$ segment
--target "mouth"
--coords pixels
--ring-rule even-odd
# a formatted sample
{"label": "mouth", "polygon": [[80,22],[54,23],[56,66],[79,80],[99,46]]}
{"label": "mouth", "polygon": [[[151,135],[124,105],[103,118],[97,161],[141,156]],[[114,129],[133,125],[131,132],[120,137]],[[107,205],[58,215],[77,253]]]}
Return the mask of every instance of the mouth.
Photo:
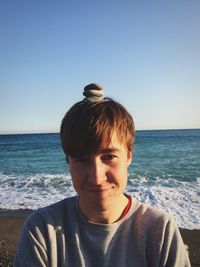
{"label": "mouth", "polygon": [[113,187],[108,187],[106,188],[88,188],[87,190],[92,193],[96,193],[99,194],[109,192],[112,188]]}

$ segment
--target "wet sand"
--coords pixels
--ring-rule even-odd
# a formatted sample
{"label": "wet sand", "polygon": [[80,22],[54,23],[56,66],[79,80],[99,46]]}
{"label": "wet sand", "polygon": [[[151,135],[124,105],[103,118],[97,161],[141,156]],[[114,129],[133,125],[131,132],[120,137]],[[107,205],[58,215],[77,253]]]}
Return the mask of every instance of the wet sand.
{"label": "wet sand", "polygon": [[[12,262],[13,256],[15,252],[17,240],[21,231],[25,218],[33,211],[29,210],[17,210],[13,211],[9,210],[0,210],[0,266],[5,267],[12,266]],[[188,247],[189,251],[189,255],[192,267],[200,267],[200,230],[196,230],[180,229],[181,234],[184,242]]]}

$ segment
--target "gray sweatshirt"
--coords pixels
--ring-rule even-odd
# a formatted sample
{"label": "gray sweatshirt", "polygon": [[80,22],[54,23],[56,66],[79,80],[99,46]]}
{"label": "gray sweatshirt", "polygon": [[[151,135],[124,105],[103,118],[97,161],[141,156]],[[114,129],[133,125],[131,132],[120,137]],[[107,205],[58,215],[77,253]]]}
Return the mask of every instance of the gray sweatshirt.
{"label": "gray sweatshirt", "polygon": [[29,217],[25,224],[19,240],[14,262],[14,267],[37,266],[61,267],[65,266],[76,267],[86,266],[89,267],[129,267],[160,267],[164,266],[169,267],[189,267],[190,265],[187,253],[177,226],[172,216],[162,210],[141,203],[132,198],[132,206],[124,218],[112,224],[100,224],[88,222],[80,212],[78,202],[78,197],[73,197],[61,201],[52,205],[38,210]]}

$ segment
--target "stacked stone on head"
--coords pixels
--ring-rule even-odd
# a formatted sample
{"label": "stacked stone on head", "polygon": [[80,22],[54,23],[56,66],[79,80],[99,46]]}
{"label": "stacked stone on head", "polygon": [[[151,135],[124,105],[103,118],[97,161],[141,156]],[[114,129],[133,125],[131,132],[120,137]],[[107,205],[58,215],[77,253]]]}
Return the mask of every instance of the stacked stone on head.
{"label": "stacked stone on head", "polygon": [[83,94],[86,98],[85,99],[92,102],[97,102],[103,100],[104,93],[103,90],[103,86],[100,84],[92,83],[90,84],[86,86],[85,86]]}

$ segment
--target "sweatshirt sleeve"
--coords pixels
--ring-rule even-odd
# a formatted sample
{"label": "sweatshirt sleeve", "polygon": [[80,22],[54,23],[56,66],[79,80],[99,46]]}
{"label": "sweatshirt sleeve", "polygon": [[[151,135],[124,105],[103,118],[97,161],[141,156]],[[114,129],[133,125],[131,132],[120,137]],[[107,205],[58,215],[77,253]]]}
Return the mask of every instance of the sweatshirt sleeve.
{"label": "sweatshirt sleeve", "polygon": [[161,260],[160,267],[191,267],[190,261],[189,260],[188,253],[184,244],[177,225],[174,220],[175,219],[171,216],[170,215],[168,222],[167,222],[163,231],[162,245]]}
{"label": "sweatshirt sleeve", "polygon": [[47,251],[46,244],[44,237],[39,227],[37,227],[37,223],[32,223],[33,220],[35,222],[34,214],[33,216],[31,215],[27,222],[25,224],[22,231],[18,242],[13,266],[16,267],[22,267],[27,266],[31,267],[35,266],[40,267],[44,267],[48,266],[48,259],[46,251]]}

